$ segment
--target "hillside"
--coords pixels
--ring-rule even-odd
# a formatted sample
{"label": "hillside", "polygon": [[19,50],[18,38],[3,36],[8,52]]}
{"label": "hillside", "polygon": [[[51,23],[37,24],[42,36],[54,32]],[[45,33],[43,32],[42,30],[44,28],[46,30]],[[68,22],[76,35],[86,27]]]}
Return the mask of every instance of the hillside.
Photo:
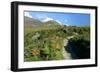
{"label": "hillside", "polygon": [[60,26],[62,24],[60,24],[56,21],[52,20],[45,22],[43,22],[37,19],[33,18],[31,18],[24,16],[24,24],[27,28],[27,25],[29,27],[33,27],[40,26],[38,27],[43,26],[55,26],[53,27],[57,26]]}
{"label": "hillside", "polygon": [[32,18],[31,18],[24,16],[24,25],[27,26],[33,27],[36,26],[44,24],[40,21],[36,19]]}
{"label": "hillside", "polygon": [[30,18],[25,16],[24,23],[25,23],[24,32],[24,61],[26,62],[37,61],[41,61],[56,60],[73,59],[83,59],[90,58],[90,27],[86,26],[86,27],[68,26],[65,26],[61,24],[55,20],[49,20],[44,22],[41,20],[33,18]]}

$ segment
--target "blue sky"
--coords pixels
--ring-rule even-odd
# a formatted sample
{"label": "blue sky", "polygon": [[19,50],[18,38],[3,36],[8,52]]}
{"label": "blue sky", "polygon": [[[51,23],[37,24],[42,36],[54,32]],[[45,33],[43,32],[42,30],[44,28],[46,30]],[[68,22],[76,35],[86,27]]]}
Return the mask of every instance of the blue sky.
{"label": "blue sky", "polygon": [[43,22],[49,21],[50,20],[54,20],[63,25],[74,26],[89,26],[90,24],[90,14],[76,13],[66,13],[52,12],[39,12],[29,11],[25,11],[25,16],[29,16],[28,17],[37,19]]}

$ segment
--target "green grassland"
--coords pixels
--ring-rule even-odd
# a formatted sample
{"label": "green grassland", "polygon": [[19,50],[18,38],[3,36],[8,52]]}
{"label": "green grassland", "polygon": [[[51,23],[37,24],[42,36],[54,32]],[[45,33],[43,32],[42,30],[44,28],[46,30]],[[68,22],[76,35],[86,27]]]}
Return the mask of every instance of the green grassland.
{"label": "green grassland", "polygon": [[56,60],[63,60],[64,58],[62,53],[62,49],[64,46],[64,39],[67,39],[68,36],[74,36],[71,40],[70,38],[70,42],[71,44],[73,49],[74,47],[75,51],[75,52],[79,58],[88,58],[90,57],[89,53],[90,55],[89,51],[90,53],[90,27],[83,27],[67,26],[69,27],[65,26],[57,25],[51,26],[43,25],[39,25],[41,26],[33,27],[24,26],[24,61],[26,62],[37,61],[41,61]]}

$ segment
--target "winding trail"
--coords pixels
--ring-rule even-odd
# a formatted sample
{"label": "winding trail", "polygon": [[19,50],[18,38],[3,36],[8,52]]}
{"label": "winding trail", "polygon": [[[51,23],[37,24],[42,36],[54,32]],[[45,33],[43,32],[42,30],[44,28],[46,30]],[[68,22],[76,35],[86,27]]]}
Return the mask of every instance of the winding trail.
{"label": "winding trail", "polygon": [[75,36],[69,36],[71,37],[66,37],[68,38],[64,40],[64,46],[62,52],[65,60],[66,59],[70,59],[68,60],[73,59],[73,56],[71,55],[75,55],[71,49],[69,50],[72,52],[67,51],[65,47],[68,45],[69,39],[73,38]]}

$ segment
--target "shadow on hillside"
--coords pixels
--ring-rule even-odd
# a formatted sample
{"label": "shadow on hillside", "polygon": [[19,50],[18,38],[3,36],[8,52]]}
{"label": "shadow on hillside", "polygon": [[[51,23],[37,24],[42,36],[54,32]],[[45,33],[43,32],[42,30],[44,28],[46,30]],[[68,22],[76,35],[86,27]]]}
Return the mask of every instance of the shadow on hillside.
{"label": "shadow on hillside", "polygon": [[[74,59],[89,59],[90,57],[90,51],[86,50],[85,50],[81,48],[81,50],[77,48],[75,49],[76,48],[72,48],[71,43],[69,40],[67,44],[65,45],[67,46],[64,46],[66,51],[70,53],[73,60]],[[77,46],[78,46],[78,45],[77,44]]]}
{"label": "shadow on hillside", "polygon": [[72,59],[79,59],[79,58],[75,53],[72,47],[71,46],[69,40],[68,43],[67,43],[65,47],[64,45],[65,50],[69,53],[71,54]]}

